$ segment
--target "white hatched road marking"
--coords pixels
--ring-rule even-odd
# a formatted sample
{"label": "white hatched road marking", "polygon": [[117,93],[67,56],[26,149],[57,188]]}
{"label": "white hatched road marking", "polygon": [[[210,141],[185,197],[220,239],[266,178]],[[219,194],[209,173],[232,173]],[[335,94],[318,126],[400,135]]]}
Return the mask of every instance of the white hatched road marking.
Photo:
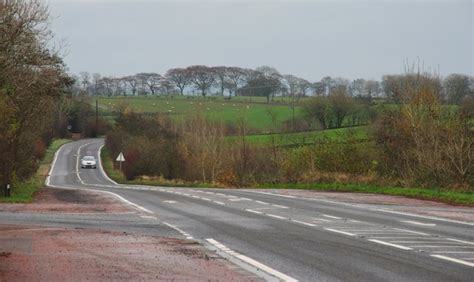
{"label": "white hatched road marking", "polygon": [[412,248],[396,244],[394,244],[387,242],[379,240],[373,239],[369,239],[369,241],[384,245],[393,247],[404,250],[412,250]]}
{"label": "white hatched road marking", "polygon": [[206,242],[207,241],[219,249],[252,266],[262,270],[267,273],[282,280],[283,281],[293,282],[297,282],[298,280],[280,272],[251,258],[248,257],[232,250],[224,245],[215,240],[211,238],[206,239]]}
{"label": "white hatched road marking", "polygon": [[351,233],[343,231],[330,228],[323,228],[326,230],[333,232],[342,234],[350,236],[356,236],[356,234]]}
{"label": "white hatched road marking", "polygon": [[427,226],[436,226],[436,224],[432,223],[425,223],[414,221],[406,220],[401,221],[399,222],[412,224],[416,225]]}
{"label": "white hatched road marking", "polygon": [[430,256],[446,260],[460,264],[466,265],[469,266],[474,267],[474,263],[467,262],[462,260],[445,256],[441,255],[432,255]]}
{"label": "white hatched road marking", "polygon": [[392,228],[395,230],[404,231],[415,234],[427,236],[431,236],[429,234],[421,232],[414,231],[410,230],[397,228]]}
{"label": "white hatched road marking", "polygon": [[272,214],[265,214],[268,216],[279,219],[287,219],[284,217]]}
{"label": "white hatched road marking", "polygon": [[151,219],[158,219],[154,216],[148,216],[144,215],[139,217],[142,217],[140,218]]}
{"label": "white hatched road marking", "polygon": [[257,214],[262,214],[264,213],[255,210],[249,209],[245,209],[246,211]]}
{"label": "white hatched road marking", "polygon": [[301,221],[297,220],[291,219],[291,221],[305,225],[313,227],[317,226],[317,225]]}
{"label": "white hatched road marking", "polygon": [[323,214],[322,216],[329,218],[336,219],[341,219],[341,217],[334,216],[330,215]]}
{"label": "white hatched road marking", "polygon": [[269,203],[261,201],[256,200],[255,202],[265,205],[269,205]]}
{"label": "white hatched road marking", "polygon": [[446,240],[457,242],[463,243],[467,244],[474,245],[474,242],[471,242],[457,239],[447,238]]}

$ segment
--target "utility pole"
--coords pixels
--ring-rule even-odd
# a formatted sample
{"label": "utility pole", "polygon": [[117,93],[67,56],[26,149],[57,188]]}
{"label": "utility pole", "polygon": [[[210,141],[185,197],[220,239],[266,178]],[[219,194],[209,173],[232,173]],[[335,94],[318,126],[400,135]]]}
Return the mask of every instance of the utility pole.
{"label": "utility pole", "polygon": [[96,97],[96,105],[95,120],[95,126],[96,138],[98,134],[98,100]]}

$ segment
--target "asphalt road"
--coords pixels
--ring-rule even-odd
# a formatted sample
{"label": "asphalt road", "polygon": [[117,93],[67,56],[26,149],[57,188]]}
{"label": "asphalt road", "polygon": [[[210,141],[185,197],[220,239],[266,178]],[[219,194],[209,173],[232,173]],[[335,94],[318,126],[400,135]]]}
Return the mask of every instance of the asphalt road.
{"label": "asphalt road", "polygon": [[98,156],[99,150],[103,143],[103,139],[89,139],[66,144],[60,149],[47,182],[52,187],[76,189],[91,189],[112,192],[137,210],[141,218],[139,222],[125,216],[118,218],[110,217],[102,218],[78,217],[66,221],[60,217],[33,217],[19,214],[10,215],[10,219],[53,224],[89,227],[98,225],[117,230],[182,237],[197,240],[227,258],[245,268],[258,273],[269,279],[312,281],[474,281],[474,223],[423,217],[395,213],[379,209],[322,200],[277,195],[270,190],[265,193],[253,190],[238,190],[150,187],[146,186],[119,185],[107,178],[102,169],[81,169],[77,160],[84,155]]}

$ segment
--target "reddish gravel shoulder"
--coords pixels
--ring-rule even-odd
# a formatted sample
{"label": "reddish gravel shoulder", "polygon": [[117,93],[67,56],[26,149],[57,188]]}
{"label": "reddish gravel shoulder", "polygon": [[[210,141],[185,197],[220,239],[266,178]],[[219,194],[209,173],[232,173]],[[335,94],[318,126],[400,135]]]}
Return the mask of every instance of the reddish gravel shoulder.
{"label": "reddish gravel shoulder", "polygon": [[193,281],[254,281],[259,279],[237,268],[225,260],[211,255],[201,246],[192,241],[167,238],[135,235],[114,232],[56,228],[43,228],[36,226],[30,226],[0,225],[0,281],[118,281],[142,280]]}
{"label": "reddish gravel shoulder", "polygon": [[127,206],[112,196],[104,193],[81,190],[53,189],[52,188],[43,188],[34,195],[34,199],[32,203],[22,204],[0,204],[0,211],[19,212],[52,213],[118,213],[133,212]]}

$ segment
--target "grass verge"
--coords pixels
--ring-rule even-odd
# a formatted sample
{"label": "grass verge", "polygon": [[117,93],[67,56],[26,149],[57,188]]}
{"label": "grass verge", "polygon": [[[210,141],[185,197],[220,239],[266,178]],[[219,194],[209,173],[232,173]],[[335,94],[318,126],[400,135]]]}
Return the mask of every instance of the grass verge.
{"label": "grass verge", "polygon": [[122,184],[143,185],[153,186],[174,187],[184,187],[207,188],[215,188],[219,187],[213,184],[197,182],[189,182],[177,180],[168,180],[160,177],[148,178],[143,178],[132,180],[127,180],[123,174],[118,169],[114,167],[114,159],[111,154],[110,150],[104,147],[101,152],[101,159],[104,170],[110,178],[118,183]]}
{"label": "grass verge", "polygon": [[[330,192],[339,192],[362,193],[379,194],[395,196],[402,196],[410,198],[440,202],[456,205],[470,206],[474,206],[474,193],[468,192],[449,191],[440,189],[416,188],[410,188],[383,186],[379,186],[364,184],[325,183],[301,184],[288,183],[286,184],[261,184],[254,186],[254,188],[277,189],[293,189],[310,190]],[[175,180],[168,180],[160,178],[128,180],[120,173],[118,169],[114,169],[113,159],[109,150],[104,146],[101,156],[104,169],[111,179],[119,183],[126,184],[172,187],[185,187],[208,188],[227,188],[213,184],[195,182],[187,182]]]}
{"label": "grass verge", "polygon": [[44,181],[47,176],[56,151],[64,144],[73,141],[69,139],[55,139],[50,145],[47,150],[43,159],[40,163],[40,165],[34,176],[32,176],[29,180],[16,183],[12,185],[12,190],[11,197],[3,197],[3,190],[1,191],[0,202],[9,203],[27,203],[32,201],[34,193],[44,186]]}
{"label": "grass verge", "polygon": [[340,192],[363,193],[379,194],[395,196],[404,196],[404,197],[441,202],[455,205],[474,206],[474,193],[470,192],[465,192],[451,191],[439,189],[391,187],[370,185],[366,184],[349,184],[333,183],[325,184],[321,183],[311,184],[296,184],[261,184],[256,187],[257,188],[288,189],[296,189],[313,190],[331,192]]}

